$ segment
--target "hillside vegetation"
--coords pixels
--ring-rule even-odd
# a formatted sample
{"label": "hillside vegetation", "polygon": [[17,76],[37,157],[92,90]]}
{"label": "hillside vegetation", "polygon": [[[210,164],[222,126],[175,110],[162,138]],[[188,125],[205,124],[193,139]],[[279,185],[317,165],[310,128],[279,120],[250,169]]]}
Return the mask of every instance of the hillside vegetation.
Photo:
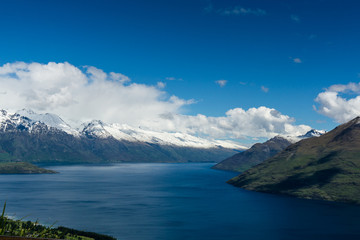
{"label": "hillside vegetation", "polygon": [[54,228],[52,226],[48,227],[35,222],[19,220],[14,220],[9,218],[5,216],[6,202],[3,208],[2,214],[0,217],[0,235],[5,236],[15,236],[33,238],[45,238],[58,239],[81,240],[117,240],[114,238],[106,235],[90,232],[80,231],[64,227],[60,227]]}
{"label": "hillside vegetation", "polygon": [[360,118],[358,117],[349,122],[339,126],[333,130],[317,138],[311,138],[303,140],[287,147],[284,151],[230,180],[228,183],[245,189],[263,192],[284,194],[303,198],[347,202],[360,204]]}
{"label": "hillside vegetation", "polygon": [[54,173],[58,173],[55,171],[46,169],[38,167],[37,166],[30,163],[24,162],[0,162],[0,174],[35,174]]}

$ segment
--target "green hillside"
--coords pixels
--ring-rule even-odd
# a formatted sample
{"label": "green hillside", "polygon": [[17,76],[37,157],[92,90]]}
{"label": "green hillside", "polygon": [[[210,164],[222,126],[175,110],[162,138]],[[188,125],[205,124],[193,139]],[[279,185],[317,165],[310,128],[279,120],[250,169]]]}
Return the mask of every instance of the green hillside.
{"label": "green hillside", "polygon": [[356,203],[360,204],[360,118],[358,117],[347,123],[339,126],[333,130],[317,138],[312,138],[306,139],[291,145],[283,151],[272,158],[254,167],[240,175],[230,180],[229,183],[235,186],[250,190],[272,193],[284,194],[303,198]]}

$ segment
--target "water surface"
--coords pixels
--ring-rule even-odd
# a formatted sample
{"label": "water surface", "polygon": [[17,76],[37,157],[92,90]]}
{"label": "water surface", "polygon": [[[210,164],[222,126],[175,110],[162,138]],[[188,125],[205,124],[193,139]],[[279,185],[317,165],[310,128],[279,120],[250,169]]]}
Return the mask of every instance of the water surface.
{"label": "water surface", "polygon": [[252,192],[233,187],[224,182],[237,174],[209,169],[211,164],[121,164],[96,166],[92,165],[54,166],[49,167],[61,173],[53,175],[0,175],[0,200],[7,200],[7,214],[34,220],[39,219],[41,223],[61,225],[82,230],[93,231],[110,235],[124,240],[161,239],[167,240],[200,239],[215,240],[250,239],[298,240],[309,239],[360,239],[360,206],[298,199],[287,197]]}

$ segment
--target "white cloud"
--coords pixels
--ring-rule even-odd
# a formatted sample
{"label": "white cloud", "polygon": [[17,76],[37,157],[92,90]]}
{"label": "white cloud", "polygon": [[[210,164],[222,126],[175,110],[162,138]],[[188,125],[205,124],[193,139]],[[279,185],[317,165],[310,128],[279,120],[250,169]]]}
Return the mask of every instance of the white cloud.
{"label": "white cloud", "polygon": [[214,82],[220,86],[220,87],[224,87],[227,83],[229,81],[225,80],[218,80]]}
{"label": "white cloud", "polygon": [[[316,109],[316,111],[335,120],[335,121],[339,123],[343,123],[352,119],[360,115],[360,83],[350,83],[346,85],[339,84],[331,86],[323,92],[319,93],[315,100],[319,105]],[[351,98],[344,97],[340,95],[346,95]]]}
{"label": "white cloud", "polygon": [[269,91],[269,88],[265,87],[266,86],[261,86],[261,90],[266,93]]}
{"label": "white cloud", "polygon": [[[245,110],[238,108],[232,109],[226,112],[225,116],[219,117],[211,117],[199,114],[194,116],[181,114],[185,106],[196,103],[193,99],[187,100],[168,94],[160,89],[166,84],[160,82],[155,86],[132,83],[127,76],[117,73],[107,73],[100,69],[90,66],[79,68],[67,63],[57,63],[51,62],[47,64],[18,62],[6,64],[0,67],[0,107],[14,112],[23,108],[29,108],[40,113],[48,112],[57,114],[69,121],[85,121],[97,119],[110,123],[123,123],[136,127],[141,127],[161,131],[182,132],[212,138],[240,139],[250,137],[271,137],[278,134],[293,135],[300,135],[311,128],[304,125],[296,125],[291,117],[284,115],[273,109],[262,107]],[[226,80],[220,80],[219,86],[226,84]]]}
{"label": "white cloud", "polygon": [[124,75],[117,73],[106,73],[100,69],[88,65],[81,69],[67,63],[55,63],[51,62],[47,64],[17,62],[3,65],[0,69],[0,78],[1,90],[7,94],[0,94],[0,100],[1,108],[6,108],[15,111],[22,108],[30,108],[36,111],[43,112],[52,112],[60,115],[69,120],[74,120],[85,121],[93,119],[100,119],[109,122],[118,122],[131,123],[131,125],[138,125],[140,120],[157,118],[157,116],[168,112],[177,113],[182,106],[191,102],[174,97],[176,96],[168,97],[167,93],[162,91],[155,86],[151,86],[142,84],[130,83],[130,79]]}
{"label": "white cloud", "polygon": [[227,111],[225,116],[221,117],[210,117],[200,114],[193,116],[174,114],[170,113],[162,116],[162,118],[152,122],[144,122],[143,125],[152,129],[170,131],[177,131],[204,136],[208,136],[214,138],[221,138],[244,139],[250,137],[272,137],[279,134],[286,135],[297,136],[303,134],[311,129],[309,126],[303,125],[294,125],[294,119],[281,113],[274,109],[265,107],[261,107],[257,108],[252,108],[245,110],[241,108],[237,108]]}
{"label": "white cloud", "polygon": [[294,58],[293,61],[295,63],[302,63],[302,60],[299,58]]}
{"label": "white cloud", "polygon": [[161,89],[165,88],[166,84],[167,83],[161,82],[157,82],[157,86],[160,90]]}
{"label": "white cloud", "polygon": [[300,21],[300,20],[299,16],[295,15],[292,15],[290,16],[291,20],[292,20],[297,23],[301,22]]}

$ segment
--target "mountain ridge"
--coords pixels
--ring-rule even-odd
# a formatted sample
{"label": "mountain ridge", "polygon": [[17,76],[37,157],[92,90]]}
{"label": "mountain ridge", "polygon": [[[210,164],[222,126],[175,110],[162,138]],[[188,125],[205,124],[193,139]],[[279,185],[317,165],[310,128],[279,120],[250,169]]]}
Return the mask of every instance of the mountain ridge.
{"label": "mountain ridge", "polygon": [[[121,129],[97,120],[84,125],[83,129],[74,133],[59,116],[46,114],[38,115],[33,112],[28,112],[23,115],[17,113],[11,114],[2,109],[0,112],[0,161],[17,161],[19,160],[29,162],[87,162],[91,163],[110,162],[210,162],[216,162],[237,152],[236,150],[229,148],[225,148],[214,143],[195,137],[188,135],[184,135],[184,141],[181,141],[181,135],[171,134],[154,134],[145,135],[150,131],[137,131],[132,128],[128,127],[127,132],[121,131]],[[169,143],[165,142],[167,138],[173,141]],[[175,144],[177,140],[181,144]],[[24,109],[19,113],[24,113]],[[34,119],[30,119],[31,115]],[[121,135],[126,137],[118,137]]]}
{"label": "mountain ridge", "polygon": [[242,172],[247,170],[256,165],[273,156],[293,143],[289,140],[280,136],[276,136],[263,143],[257,143],[247,150],[236,154],[230,157],[223,160],[212,167],[213,169],[231,171]]}
{"label": "mountain ridge", "polygon": [[270,139],[263,143],[258,143],[254,144],[251,148],[245,151],[236,154],[218,163],[212,167],[213,169],[231,171],[241,172],[245,171],[269,158],[274,156],[292,144],[303,139],[314,137],[318,137],[324,134],[324,131],[312,129],[303,135],[296,137],[292,137],[276,136]]}
{"label": "mountain ridge", "polygon": [[234,142],[222,140],[210,140],[190,135],[185,133],[157,132],[139,128],[135,128],[125,124],[109,124],[99,120],[92,120],[92,121],[80,124],[80,128],[78,129],[73,128],[60,117],[52,113],[39,114],[27,109],[23,109],[12,114],[4,110],[0,110],[0,131],[5,129],[3,126],[9,124],[26,126],[25,128],[31,131],[31,126],[38,122],[45,124],[45,125],[65,132],[68,134],[78,137],[84,134],[89,137],[96,137],[103,138],[112,137],[120,141],[139,142],[145,142],[153,144],[172,145],[185,147],[212,148],[221,147],[231,149],[238,149],[243,150],[248,148]]}

